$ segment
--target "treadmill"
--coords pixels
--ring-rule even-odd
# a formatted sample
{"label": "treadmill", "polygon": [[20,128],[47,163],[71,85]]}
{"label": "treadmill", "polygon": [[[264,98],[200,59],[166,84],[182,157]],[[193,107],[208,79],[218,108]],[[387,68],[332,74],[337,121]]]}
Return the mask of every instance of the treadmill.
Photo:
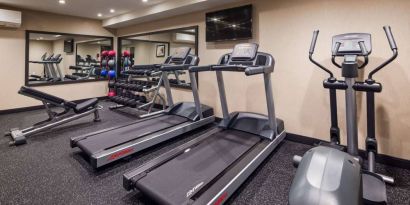
{"label": "treadmill", "polygon": [[[168,107],[167,109],[153,113],[152,115],[125,125],[115,127],[106,129],[85,135],[71,138],[70,143],[71,147],[78,147],[89,157],[92,167],[97,168],[108,164],[152,146],[180,135],[200,127],[214,122],[213,108],[193,102],[183,102],[175,104],[173,102],[170,84],[168,78],[168,73],[177,70],[188,70],[190,66],[198,64],[199,60],[197,56],[189,54],[191,49],[187,47],[176,48],[174,53],[171,57],[167,64],[161,64],[162,75],[159,80],[162,81],[166,91]],[[196,89],[196,79],[191,77],[192,89]],[[199,109],[201,113],[197,114]]]}
{"label": "treadmill", "polygon": [[[258,44],[237,44],[231,54],[224,55],[221,59],[224,65],[202,66],[190,67],[190,73],[209,71],[215,71],[217,78],[223,116],[219,126],[187,143],[176,148],[123,175],[123,185],[126,190],[136,190],[160,204],[176,205],[185,204],[223,204],[234,192],[269,155],[285,137],[284,122],[276,118],[272,93],[271,74],[274,68],[274,60],[270,54],[258,52]],[[228,108],[225,93],[223,77],[222,73],[226,71],[243,72],[248,76],[259,74],[263,75],[266,93],[268,116],[256,113],[240,112],[228,113]]]}

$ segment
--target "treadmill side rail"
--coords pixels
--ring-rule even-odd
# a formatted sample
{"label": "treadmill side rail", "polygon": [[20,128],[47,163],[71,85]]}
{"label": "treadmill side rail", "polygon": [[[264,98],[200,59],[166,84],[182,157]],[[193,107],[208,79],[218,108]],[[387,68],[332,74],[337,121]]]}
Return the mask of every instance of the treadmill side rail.
{"label": "treadmill side rail", "polygon": [[256,149],[245,155],[235,166],[231,168],[220,178],[201,195],[193,201],[192,205],[193,204],[221,205],[229,198],[262,163],[273,151],[284,139],[286,136],[286,131],[281,131],[274,140],[270,141],[266,139],[262,141]]}
{"label": "treadmill side rail", "polygon": [[171,127],[167,129],[154,132],[146,136],[139,138],[127,143],[107,149],[101,152],[95,153],[90,156],[90,162],[93,168],[98,168],[128,156],[160,143],[183,134],[187,132],[198,128],[208,124],[212,123],[216,120],[214,116],[210,116],[201,120],[193,122],[189,121],[176,126]]}

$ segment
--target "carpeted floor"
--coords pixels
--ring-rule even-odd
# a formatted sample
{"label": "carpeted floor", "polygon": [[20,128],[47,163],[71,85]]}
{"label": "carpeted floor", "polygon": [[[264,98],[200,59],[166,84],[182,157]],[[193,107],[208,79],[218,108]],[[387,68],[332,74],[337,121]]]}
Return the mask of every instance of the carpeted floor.
{"label": "carpeted floor", "polygon": [[[146,150],[126,159],[98,170],[93,170],[79,150],[69,148],[69,138],[128,122],[137,119],[129,110],[112,112],[108,110],[109,103],[103,102],[104,109],[101,113],[102,122],[96,123],[92,122],[92,116],[73,122],[32,137],[28,139],[28,144],[18,147],[8,147],[8,138],[0,138],[0,204],[149,204],[153,203],[135,192],[126,192],[122,186],[122,175],[126,172],[199,135],[213,126],[209,126],[196,131]],[[234,196],[229,199],[228,204],[287,204],[287,195],[295,170],[292,165],[292,157],[296,154],[302,155],[306,151],[312,147],[310,146],[288,141],[284,141],[276,150],[241,187]],[[397,185],[388,187],[388,196],[390,204],[410,204],[410,171],[397,168],[378,165],[377,168],[379,172],[395,177]],[[45,113],[39,110],[6,115],[0,115],[0,132],[5,132],[10,128],[17,127],[24,128],[46,117]]]}

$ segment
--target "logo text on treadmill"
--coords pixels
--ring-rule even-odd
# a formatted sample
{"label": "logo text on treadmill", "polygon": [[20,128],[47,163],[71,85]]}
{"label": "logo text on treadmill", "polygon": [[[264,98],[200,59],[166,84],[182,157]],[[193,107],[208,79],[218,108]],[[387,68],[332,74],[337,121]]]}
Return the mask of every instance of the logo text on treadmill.
{"label": "logo text on treadmill", "polygon": [[202,182],[198,184],[192,188],[192,189],[187,192],[186,196],[187,198],[191,196],[194,192],[204,184],[204,182]]}
{"label": "logo text on treadmill", "polygon": [[109,156],[108,160],[115,160],[123,156],[133,152],[133,149],[131,148],[127,148],[129,149],[122,150],[119,152],[113,154]]}

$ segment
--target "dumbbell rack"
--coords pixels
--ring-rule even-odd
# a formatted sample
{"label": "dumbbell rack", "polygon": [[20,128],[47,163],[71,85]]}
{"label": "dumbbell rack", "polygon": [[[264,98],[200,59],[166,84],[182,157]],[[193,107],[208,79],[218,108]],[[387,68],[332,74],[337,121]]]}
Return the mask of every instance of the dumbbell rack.
{"label": "dumbbell rack", "polygon": [[[166,101],[164,97],[159,93],[162,83],[162,72],[158,71],[151,72],[147,72],[143,70],[130,70],[122,73],[129,76],[128,78],[123,80],[118,80],[114,82],[110,82],[109,85],[110,88],[115,90],[117,95],[113,97],[110,97],[110,100],[118,104],[109,107],[111,110],[126,107],[136,108],[137,110],[146,112],[146,114],[141,115],[138,117],[143,118],[148,117],[156,114],[166,109]],[[157,101],[158,98],[162,106],[162,110],[154,112],[152,112],[155,105]],[[159,77],[157,81],[152,80],[156,77]],[[138,93],[143,93],[143,96],[138,95]],[[149,98],[149,101],[146,99]]]}

